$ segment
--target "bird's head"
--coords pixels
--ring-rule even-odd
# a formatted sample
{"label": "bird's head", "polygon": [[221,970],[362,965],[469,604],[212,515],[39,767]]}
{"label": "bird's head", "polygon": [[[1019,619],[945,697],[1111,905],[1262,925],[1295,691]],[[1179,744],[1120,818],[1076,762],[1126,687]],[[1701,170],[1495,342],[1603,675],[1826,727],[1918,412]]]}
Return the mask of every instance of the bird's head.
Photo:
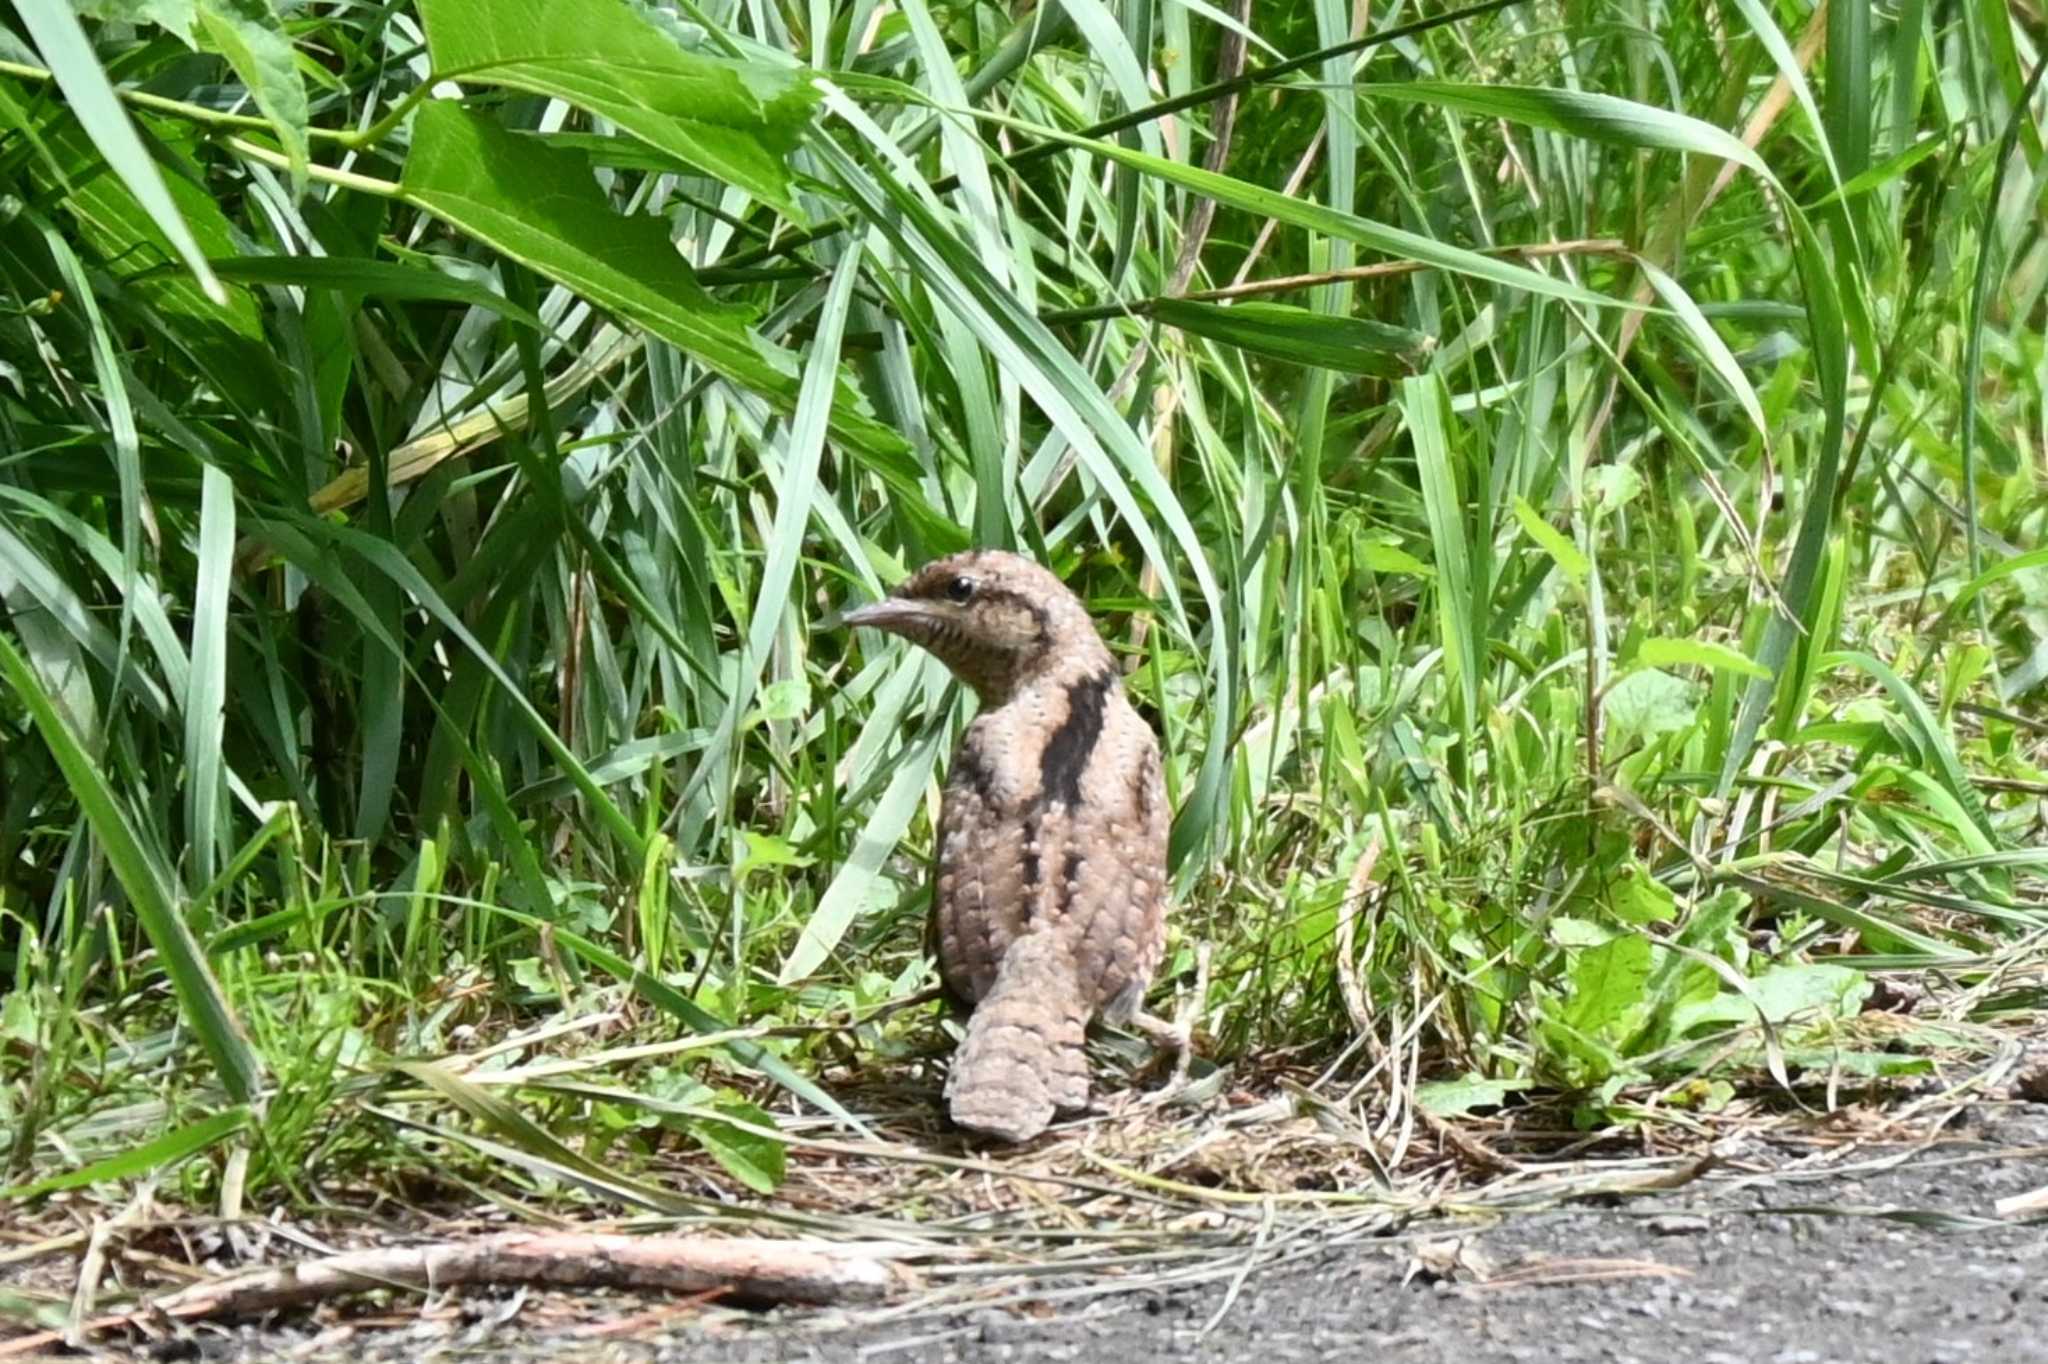
{"label": "bird's head", "polygon": [[894,633],[932,652],[989,704],[998,704],[1023,683],[1041,673],[1072,668],[1100,668],[1111,660],[1083,604],[1059,579],[1034,561],[1002,551],[968,551],[931,562],[903,582],[888,598],[846,613],[842,622]]}

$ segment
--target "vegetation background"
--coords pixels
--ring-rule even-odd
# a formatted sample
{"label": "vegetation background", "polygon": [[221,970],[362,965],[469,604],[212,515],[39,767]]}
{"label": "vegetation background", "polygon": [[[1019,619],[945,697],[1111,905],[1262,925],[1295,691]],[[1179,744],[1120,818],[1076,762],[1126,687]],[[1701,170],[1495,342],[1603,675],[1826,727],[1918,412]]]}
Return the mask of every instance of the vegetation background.
{"label": "vegetation background", "polygon": [[809,1136],[907,1131],[928,1144],[942,1027],[919,940],[938,777],[969,703],[931,661],[830,623],[926,558],[972,543],[1036,553],[1092,601],[1168,751],[1178,911],[1158,1006],[1194,1008],[1203,1052],[1255,1090],[1293,1072],[1399,1161],[1417,1124],[1554,1094],[1586,1131],[1699,1125],[1762,1088],[1828,1107],[1843,1088],[1998,1047],[2048,1001],[2048,707],[2048,260],[2040,8],[2028,0],[1376,3],[1326,0],[414,0],[17,0],[0,10],[0,1150],[0,1187],[15,1206],[147,1174],[164,1197],[229,1211],[405,1199],[702,1209],[691,1190],[774,1192]]}

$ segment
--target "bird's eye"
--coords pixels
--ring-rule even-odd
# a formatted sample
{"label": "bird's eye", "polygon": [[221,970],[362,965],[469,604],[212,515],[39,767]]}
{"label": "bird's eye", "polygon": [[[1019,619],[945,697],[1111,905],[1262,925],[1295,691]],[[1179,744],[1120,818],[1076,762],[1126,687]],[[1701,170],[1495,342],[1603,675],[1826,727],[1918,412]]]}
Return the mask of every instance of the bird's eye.
{"label": "bird's eye", "polygon": [[972,598],[976,586],[973,579],[965,576],[956,576],[946,584],[945,591],[947,598],[955,603],[964,604]]}

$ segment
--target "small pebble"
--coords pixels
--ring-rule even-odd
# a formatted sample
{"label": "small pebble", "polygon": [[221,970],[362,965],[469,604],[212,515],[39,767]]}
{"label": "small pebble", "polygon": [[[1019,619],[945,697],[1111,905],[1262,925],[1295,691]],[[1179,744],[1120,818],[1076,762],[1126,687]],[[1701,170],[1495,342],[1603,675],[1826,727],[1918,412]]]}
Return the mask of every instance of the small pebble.
{"label": "small pebble", "polygon": [[1654,1217],[1648,1221],[1648,1230],[1655,1236],[1679,1236],[1703,1234],[1711,1229],[1711,1220],[1704,1216],[1685,1214],[1670,1214]]}

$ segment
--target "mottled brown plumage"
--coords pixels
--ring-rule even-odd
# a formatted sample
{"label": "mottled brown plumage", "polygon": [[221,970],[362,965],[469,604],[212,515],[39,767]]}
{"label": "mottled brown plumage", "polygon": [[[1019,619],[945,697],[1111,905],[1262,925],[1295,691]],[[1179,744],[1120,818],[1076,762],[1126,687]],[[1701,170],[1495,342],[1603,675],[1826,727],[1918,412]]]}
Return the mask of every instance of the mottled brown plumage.
{"label": "mottled brown plumage", "polygon": [[945,1090],[956,1123],[1015,1141],[1039,1134],[1059,1110],[1086,1106],[1089,1084],[1082,1038],[1091,1017],[1132,1018],[1160,959],[1164,938],[1167,821],[1157,740],[1123,695],[1118,672],[1082,602],[1046,569],[1014,554],[979,550],[927,564],[887,599],[847,614],[846,621],[896,633],[929,650],[978,693],[982,706],[955,753],[944,793],[933,909],[934,940],[948,991],[974,1009]]}

